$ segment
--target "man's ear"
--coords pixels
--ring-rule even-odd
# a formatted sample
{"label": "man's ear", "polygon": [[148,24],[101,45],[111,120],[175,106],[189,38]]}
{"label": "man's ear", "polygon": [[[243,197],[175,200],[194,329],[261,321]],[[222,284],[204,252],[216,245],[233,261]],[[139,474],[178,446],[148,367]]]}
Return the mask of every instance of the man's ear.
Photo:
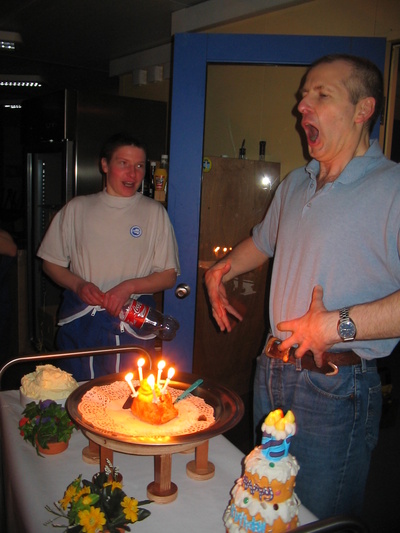
{"label": "man's ear", "polygon": [[356,118],[356,123],[364,123],[368,121],[374,113],[375,109],[375,99],[372,97],[367,97],[360,100],[357,105]]}
{"label": "man's ear", "polygon": [[101,168],[103,173],[106,174],[108,173],[108,165],[107,160],[104,156],[102,159],[101,157]]}

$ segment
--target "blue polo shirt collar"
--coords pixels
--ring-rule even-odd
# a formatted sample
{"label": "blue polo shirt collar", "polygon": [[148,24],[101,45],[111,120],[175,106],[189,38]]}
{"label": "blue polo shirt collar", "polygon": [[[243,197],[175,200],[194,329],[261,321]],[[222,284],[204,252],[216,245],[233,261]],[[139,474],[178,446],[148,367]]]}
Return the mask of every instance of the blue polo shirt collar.
{"label": "blue polo shirt collar", "polygon": [[[336,181],[344,184],[348,184],[362,178],[369,169],[376,164],[378,164],[382,153],[378,140],[375,139],[370,141],[370,146],[367,152],[362,156],[353,158],[348,164],[337,179]],[[316,177],[319,175],[320,164],[317,160],[313,159],[306,165],[306,171],[309,175],[310,179],[316,181]]]}

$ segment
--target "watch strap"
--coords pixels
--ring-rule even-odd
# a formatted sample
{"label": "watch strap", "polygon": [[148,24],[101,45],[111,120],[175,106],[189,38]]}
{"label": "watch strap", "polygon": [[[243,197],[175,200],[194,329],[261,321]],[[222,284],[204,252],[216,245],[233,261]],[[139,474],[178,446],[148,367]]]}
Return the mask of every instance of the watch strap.
{"label": "watch strap", "polygon": [[339,310],[339,318],[340,322],[342,322],[349,319],[349,307],[345,307]]}

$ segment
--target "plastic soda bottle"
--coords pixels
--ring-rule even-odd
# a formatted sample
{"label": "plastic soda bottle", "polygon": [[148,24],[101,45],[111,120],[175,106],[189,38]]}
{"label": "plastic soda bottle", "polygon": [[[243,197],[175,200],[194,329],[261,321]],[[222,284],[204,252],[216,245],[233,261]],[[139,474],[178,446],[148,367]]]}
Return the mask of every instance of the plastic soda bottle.
{"label": "plastic soda bottle", "polygon": [[120,320],[139,330],[144,334],[153,334],[163,340],[171,340],[174,338],[179,327],[178,321],[171,316],[165,315],[159,311],[137,300],[130,298],[122,308],[119,315]]}

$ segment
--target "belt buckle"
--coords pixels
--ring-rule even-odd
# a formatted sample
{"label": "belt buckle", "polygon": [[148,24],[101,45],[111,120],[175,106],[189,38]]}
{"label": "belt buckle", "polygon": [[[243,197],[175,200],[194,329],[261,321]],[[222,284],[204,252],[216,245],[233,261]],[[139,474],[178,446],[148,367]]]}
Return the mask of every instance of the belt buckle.
{"label": "belt buckle", "polygon": [[[271,336],[268,340],[265,350],[267,356],[272,358],[281,360],[285,363],[295,364],[296,371],[300,372],[302,369],[302,358],[296,358],[294,353],[297,347],[296,345],[291,346],[290,348],[284,351],[279,351],[278,346],[282,341],[276,337]],[[338,366],[332,362],[328,360],[327,365],[329,371],[320,370],[320,372],[327,376],[334,376],[338,374],[339,370]],[[312,356],[311,352],[308,353]]]}
{"label": "belt buckle", "polygon": [[279,351],[278,346],[282,341],[276,337],[271,336],[268,341],[265,349],[267,356],[276,359],[280,360],[286,364],[288,363],[293,364],[289,359],[292,355],[296,369],[296,371],[301,371],[302,367],[301,358],[296,358],[293,353],[297,346],[293,346],[288,349],[284,351]]}

